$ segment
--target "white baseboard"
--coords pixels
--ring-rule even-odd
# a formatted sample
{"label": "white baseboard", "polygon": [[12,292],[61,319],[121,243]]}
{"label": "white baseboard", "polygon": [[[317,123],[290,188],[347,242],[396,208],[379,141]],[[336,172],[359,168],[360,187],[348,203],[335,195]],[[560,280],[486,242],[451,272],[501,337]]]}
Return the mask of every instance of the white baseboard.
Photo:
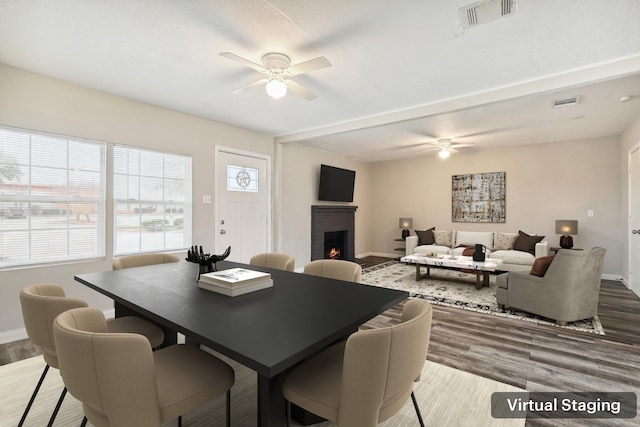
{"label": "white baseboard", "polygon": [[[23,340],[28,338],[25,328],[13,329],[15,330],[4,331],[0,332],[0,344],[4,344],[12,342],[17,341]],[[110,309],[103,311],[106,319],[115,317],[115,309]]]}
{"label": "white baseboard", "polygon": [[4,344],[16,341],[23,340],[28,338],[25,327],[18,329],[0,332],[0,344]]}

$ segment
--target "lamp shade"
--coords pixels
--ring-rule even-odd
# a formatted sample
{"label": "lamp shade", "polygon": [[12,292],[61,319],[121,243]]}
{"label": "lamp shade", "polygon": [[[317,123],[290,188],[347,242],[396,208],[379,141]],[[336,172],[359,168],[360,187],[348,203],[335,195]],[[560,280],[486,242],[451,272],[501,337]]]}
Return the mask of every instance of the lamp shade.
{"label": "lamp shade", "polygon": [[578,220],[556,220],[556,234],[567,235],[578,235]]}
{"label": "lamp shade", "polygon": [[402,229],[412,229],[413,227],[412,221],[413,222],[412,218],[399,218],[399,228]]}

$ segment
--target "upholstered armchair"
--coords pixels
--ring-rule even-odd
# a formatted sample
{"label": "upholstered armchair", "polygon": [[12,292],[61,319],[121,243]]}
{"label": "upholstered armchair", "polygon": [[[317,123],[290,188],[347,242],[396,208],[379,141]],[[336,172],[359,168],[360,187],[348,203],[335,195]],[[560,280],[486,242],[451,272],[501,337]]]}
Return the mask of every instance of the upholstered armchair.
{"label": "upholstered armchair", "polygon": [[510,307],[522,310],[554,320],[560,325],[564,325],[568,322],[591,318],[597,315],[598,301],[604,257],[606,252],[605,248],[595,247],[590,251],[584,251],[560,249],[542,277],[526,273],[512,272],[498,276],[496,295],[498,305],[503,308]]}

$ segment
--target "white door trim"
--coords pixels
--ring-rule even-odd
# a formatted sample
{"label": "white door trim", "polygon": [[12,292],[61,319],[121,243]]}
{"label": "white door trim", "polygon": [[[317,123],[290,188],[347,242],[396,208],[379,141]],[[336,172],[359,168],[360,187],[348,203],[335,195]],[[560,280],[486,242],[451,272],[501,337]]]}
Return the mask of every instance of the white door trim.
{"label": "white door trim", "polygon": [[[266,187],[267,197],[267,233],[266,240],[268,249],[272,251],[272,166],[272,160],[271,156],[263,154],[220,145],[216,144],[214,148],[214,165],[218,165],[218,157],[221,152],[255,158],[265,160],[267,166],[266,175],[267,183]],[[215,197],[215,191],[217,191],[217,183],[214,182],[214,210],[215,220],[220,217],[219,208],[218,197]],[[214,239],[214,247],[216,247],[216,243]],[[214,238],[217,239],[217,233]],[[216,179],[214,174],[214,180]]]}
{"label": "white door trim", "polygon": [[[628,282],[627,287],[638,294],[639,290],[633,289],[632,272],[632,261],[636,261],[632,259],[632,241],[631,243],[633,224],[631,223],[632,213],[632,185],[638,186],[640,183],[634,183],[632,179],[631,167],[632,161],[632,156],[634,152],[639,151],[640,153],[640,142],[632,146],[628,151],[627,161],[628,165],[627,174],[628,181],[627,186],[628,191],[627,198],[628,209],[626,242],[628,258],[627,271],[627,276]],[[640,272],[637,268],[634,274],[638,275]],[[636,212],[636,216],[640,214],[640,213]]]}

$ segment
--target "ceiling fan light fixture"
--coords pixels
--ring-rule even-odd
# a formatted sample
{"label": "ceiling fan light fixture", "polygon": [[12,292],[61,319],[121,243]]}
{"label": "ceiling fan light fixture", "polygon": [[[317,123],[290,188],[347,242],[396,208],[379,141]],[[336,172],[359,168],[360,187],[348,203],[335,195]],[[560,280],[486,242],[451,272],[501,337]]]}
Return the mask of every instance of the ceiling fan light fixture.
{"label": "ceiling fan light fixture", "polygon": [[442,159],[445,159],[449,157],[450,155],[450,151],[445,147],[444,147],[438,152],[438,156]]}
{"label": "ceiling fan light fixture", "polygon": [[266,91],[268,95],[275,99],[279,99],[286,95],[287,91],[287,87],[285,83],[281,79],[275,78],[271,78],[266,85]]}

